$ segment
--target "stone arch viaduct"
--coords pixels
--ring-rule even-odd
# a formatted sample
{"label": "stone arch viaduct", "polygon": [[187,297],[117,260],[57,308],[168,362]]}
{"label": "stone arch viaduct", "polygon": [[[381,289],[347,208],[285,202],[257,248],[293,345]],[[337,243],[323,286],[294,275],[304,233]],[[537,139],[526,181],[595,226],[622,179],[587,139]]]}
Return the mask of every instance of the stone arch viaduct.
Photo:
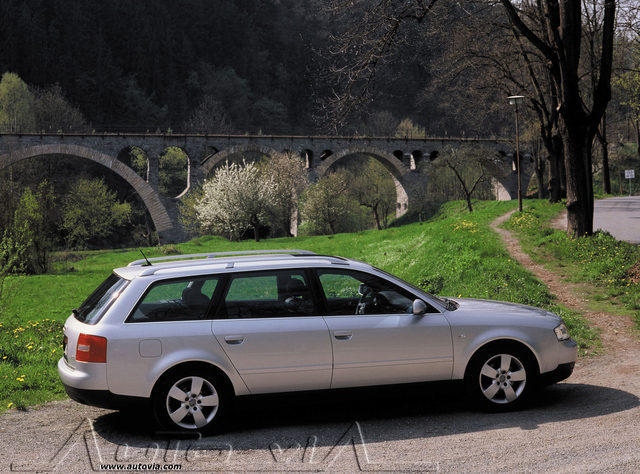
{"label": "stone arch viaduct", "polygon": [[[417,173],[416,169],[421,160],[429,160],[445,147],[467,142],[480,144],[494,150],[497,155],[506,157],[500,165],[491,170],[496,199],[505,200],[516,198],[516,175],[512,160],[512,146],[510,140],[474,138],[407,138],[383,137],[233,135],[101,133],[83,134],[48,134],[22,133],[18,134],[0,134],[0,170],[20,161],[51,155],[66,155],[95,162],[119,176],[133,187],[146,207],[156,228],[161,243],[180,242],[185,236],[178,217],[177,203],[197,185],[220,163],[236,155],[247,153],[270,155],[276,152],[287,151],[299,153],[305,164],[312,181],[326,174],[333,165],[357,155],[368,155],[379,161],[389,172],[395,182],[397,194],[397,216],[402,215],[410,209],[418,188],[424,185],[424,175]],[[163,196],[159,191],[159,157],[169,147],[180,147],[188,156],[186,189],[176,197]],[[133,146],[138,147],[146,153],[148,161],[146,180],[117,158],[121,152]],[[527,184],[531,175],[530,165],[522,169]]]}

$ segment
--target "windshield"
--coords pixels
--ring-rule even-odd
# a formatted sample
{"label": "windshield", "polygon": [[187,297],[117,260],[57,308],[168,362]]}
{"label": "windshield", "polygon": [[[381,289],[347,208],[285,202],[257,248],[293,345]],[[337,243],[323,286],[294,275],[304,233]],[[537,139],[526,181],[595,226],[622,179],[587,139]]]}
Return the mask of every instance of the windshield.
{"label": "windshield", "polygon": [[72,310],[76,319],[87,324],[96,324],[105,312],[108,307],[119,295],[121,291],[129,281],[120,277],[115,274],[111,274],[106,280],[101,283],[98,287],[82,304],[79,308]]}
{"label": "windshield", "polygon": [[[432,298],[448,310],[451,311],[457,309],[459,305],[453,301],[447,298],[439,297],[428,292],[408,282],[400,280],[405,284],[417,291],[428,294]],[[376,270],[390,277],[395,279],[399,279],[399,278],[387,272],[376,267],[372,267]]]}

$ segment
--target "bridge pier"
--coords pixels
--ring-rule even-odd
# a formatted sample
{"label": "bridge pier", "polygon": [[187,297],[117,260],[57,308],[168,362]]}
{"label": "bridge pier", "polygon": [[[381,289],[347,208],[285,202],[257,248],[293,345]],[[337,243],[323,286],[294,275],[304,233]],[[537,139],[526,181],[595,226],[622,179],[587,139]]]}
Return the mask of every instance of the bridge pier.
{"label": "bridge pier", "polygon": [[155,192],[159,193],[159,154],[150,151],[146,151],[147,157],[147,166],[146,181],[152,188]]}
{"label": "bridge pier", "polygon": [[[512,164],[511,168],[506,172],[500,173],[496,172],[491,178],[491,182],[496,200],[500,201],[513,200],[518,198],[517,172],[515,159],[511,156]],[[533,173],[533,166],[530,156],[524,155],[520,157],[522,169],[521,178],[522,192],[523,198],[526,197],[527,190]]]}

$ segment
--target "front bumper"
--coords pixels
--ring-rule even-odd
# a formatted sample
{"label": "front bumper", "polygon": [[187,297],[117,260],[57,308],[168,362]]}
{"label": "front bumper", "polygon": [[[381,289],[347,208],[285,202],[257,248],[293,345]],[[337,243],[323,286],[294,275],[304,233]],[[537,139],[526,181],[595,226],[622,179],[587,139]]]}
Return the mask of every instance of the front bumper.
{"label": "front bumper", "polygon": [[550,385],[561,381],[566,379],[572,375],[575,366],[575,362],[571,362],[569,363],[561,364],[555,369],[549,372],[541,374],[541,380],[542,384],[546,385]]}

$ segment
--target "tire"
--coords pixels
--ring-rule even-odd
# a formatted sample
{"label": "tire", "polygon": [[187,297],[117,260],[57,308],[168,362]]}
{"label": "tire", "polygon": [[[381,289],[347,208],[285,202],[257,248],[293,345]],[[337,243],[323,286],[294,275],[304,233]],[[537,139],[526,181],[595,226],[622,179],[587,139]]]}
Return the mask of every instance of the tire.
{"label": "tire", "polygon": [[204,433],[208,434],[219,431],[223,426],[224,419],[230,408],[232,398],[222,378],[210,370],[200,367],[192,367],[186,366],[172,371],[163,376],[156,387],[152,399],[153,410],[156,419],[161,427],[169,432]]}
{"label": "tire", "polygon": [[481,351],[472,358],[465,377],[465,384],[469,393],[475,400],[480,407],[490,411],[506,411],[521,408],[538,385],[537,365],[532,355],[526,350],[511,344],[495,345]]}

